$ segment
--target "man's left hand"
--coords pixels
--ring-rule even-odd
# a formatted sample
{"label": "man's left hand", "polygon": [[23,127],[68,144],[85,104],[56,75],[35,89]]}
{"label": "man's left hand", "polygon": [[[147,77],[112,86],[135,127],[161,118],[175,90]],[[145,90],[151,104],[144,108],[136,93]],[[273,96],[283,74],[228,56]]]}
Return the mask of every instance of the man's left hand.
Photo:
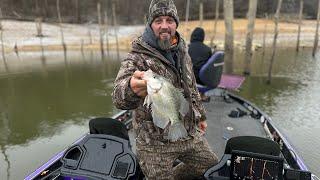
{"label": "man's left hand", "polygon": [[198,127],[202,130],[203,134],[205,134],[207,127],[208,126],[206,121],[201,121],[198,123]]}

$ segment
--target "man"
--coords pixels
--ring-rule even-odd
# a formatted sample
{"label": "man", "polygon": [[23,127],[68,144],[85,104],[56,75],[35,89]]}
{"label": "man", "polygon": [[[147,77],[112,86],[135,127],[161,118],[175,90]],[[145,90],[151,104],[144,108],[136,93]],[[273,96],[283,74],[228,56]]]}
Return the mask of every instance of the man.
{"label": "man", "polygon": [[[212,51],[210,47],[209,47],[203,43],[205,37],[205,33],[203,29],[199,27],[195,28],[191,35],[191,38],[188,51],[192,61],[193,65],[193,69],[197,84],[206,85],[200,80],[199,75],[200,70],[202,67],[209,59],[212,55]],[[208,102],[210,99],[210,97],[206,96],[203,94],[201,94],[201,98],[203,102]]]}
{"label": "man", "polygon": [[203,28],[198,27],[196,28],[195,28],[191,35],[191,38],[188,51],[191,58],[193,64],[193,68],[197,83],[200,84],[204,85],[199,78],[199,73],[201,68],[209,59],[212,55],[212,53],[211,48],[204,44],[203,42],[205,37],[205,33],[203,29]]}
{"label": "man", "polygon": [[[121,109],[134,109],[134,115],[133,128],[136,135],[136,150],[140,166],[147,179],[188,179],[194,176],[200,176],[210,167],[217,163],[217,157],[212,151],[203,135],[207,126],[204,107],[201,102],[195,79],[192,70],[192,63],[187,51],[187,45],[176,31],[179,21],[176,8],[172,0],[152,0],[149,9],[149,15],[147,24],[144,33],[139,37],[133,41],[132,49],[122,63],[116,79],[113,94],[113,101],[116,106]],[[150,108],[143,105],[144,99],[147,94],[146,80],[142,80],[143,73],[149,69],[158,74],[168,79],[174,86],[183,90],[183,93],[190,105],[189,113],[182,118],[181,121],[188,133],[187,137],[171,143],[168,138],[168,131],[170,123],[163,129],[154,125]],[[178,159],[182,162],[173,169],[173,163]]]}

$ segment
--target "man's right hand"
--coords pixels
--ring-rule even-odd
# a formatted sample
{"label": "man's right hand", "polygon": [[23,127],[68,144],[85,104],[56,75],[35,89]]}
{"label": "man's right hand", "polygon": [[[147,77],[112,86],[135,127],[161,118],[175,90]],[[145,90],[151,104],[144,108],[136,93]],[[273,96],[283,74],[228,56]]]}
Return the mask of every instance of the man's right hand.
{"label": "man's right hand", "polygon": [[147,85],[145,80],[142,80],[142,77],[144,73],[143,71],[135,71],[132,76],[130,82],[130,86],[134,93],[139,96],[142,97],[148,96],[147,95]]}

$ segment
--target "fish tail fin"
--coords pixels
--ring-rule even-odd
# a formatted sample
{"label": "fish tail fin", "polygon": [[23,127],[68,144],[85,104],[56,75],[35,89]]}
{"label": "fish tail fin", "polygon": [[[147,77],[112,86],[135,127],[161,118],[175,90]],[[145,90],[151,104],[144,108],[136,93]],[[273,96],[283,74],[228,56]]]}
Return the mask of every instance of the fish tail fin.
{"label": "fish tail fin", "polygon": [[170,125],[169,129],[168,136],[171,142],[175,142],[176,141],[180,138],[184,138],[188,135],[187,131],[183,125],[179,120],[178,122]]}

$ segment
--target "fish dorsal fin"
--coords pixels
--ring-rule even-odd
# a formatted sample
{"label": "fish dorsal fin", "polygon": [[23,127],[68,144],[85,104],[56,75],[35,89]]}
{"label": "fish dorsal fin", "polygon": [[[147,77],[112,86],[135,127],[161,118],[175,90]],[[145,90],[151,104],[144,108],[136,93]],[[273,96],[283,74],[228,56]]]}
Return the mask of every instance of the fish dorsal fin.
{"label": "fish dorsal fin", "polygon": [[170,121],[170,120],[162,116],[161,115],[157,109],[153,106],[152,107],[152,113],[153,121],[154,125],[162,129],[163,129],[167,126]]}

